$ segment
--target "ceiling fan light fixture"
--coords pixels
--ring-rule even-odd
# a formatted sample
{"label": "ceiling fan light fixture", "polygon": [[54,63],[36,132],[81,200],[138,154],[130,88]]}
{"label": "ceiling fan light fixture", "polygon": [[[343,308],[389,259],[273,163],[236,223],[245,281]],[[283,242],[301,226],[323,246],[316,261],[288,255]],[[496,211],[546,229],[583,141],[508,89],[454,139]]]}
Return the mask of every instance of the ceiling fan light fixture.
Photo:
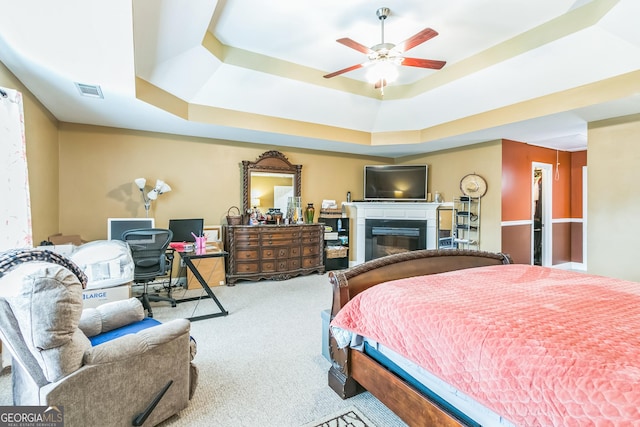
{"label": "ceiling fan light fixture", "polygon": [[405,52],[425,42],[438,35],[436,31],[430,28],[426,28],[399,44],[386,43],[384,37],[384,22],[390,13],[390,9],[385,7],[377,9],[376,13],[381,24],[381,43],[374,46],[368,47],[349,38],[342,38],[335,41],[366,55],[367,61],[324,75],[323,78],[332,78],[367,66],[369,70],[365,75],[367,81],[374,83],[376,89],[381,89],[382,94],[384,86],[397,79],[399,73],[398,66],[408,66],[421,68],[440,69],[445,65],[445,61],[416,58],[408,58],[404,56]]}
{"label": "ceiling fan light fixture", "polygon": [[388,84],[396,80],[399,74],[396,64],[391,61],[379,61],[370,66],[366,74],[367,81],[373,84],[383,81]]}

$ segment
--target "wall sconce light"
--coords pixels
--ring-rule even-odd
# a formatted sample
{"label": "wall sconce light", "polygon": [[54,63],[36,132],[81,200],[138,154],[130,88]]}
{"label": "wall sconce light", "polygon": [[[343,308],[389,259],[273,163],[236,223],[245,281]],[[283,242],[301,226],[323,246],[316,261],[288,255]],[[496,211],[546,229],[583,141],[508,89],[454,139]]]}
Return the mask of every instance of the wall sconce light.
{"label": "wall sconce light", "polygon": [[155,186],[152,190],[145,194],[146,178],[138,178],[134,180],[134,182],[141,192],[144,204],[146,215],[146,217],[149,217],[149,212],[152,200],[156,200],[159,195],[171,191],[171,187],[166,183],[162,180],[158,179],[156,182]]}

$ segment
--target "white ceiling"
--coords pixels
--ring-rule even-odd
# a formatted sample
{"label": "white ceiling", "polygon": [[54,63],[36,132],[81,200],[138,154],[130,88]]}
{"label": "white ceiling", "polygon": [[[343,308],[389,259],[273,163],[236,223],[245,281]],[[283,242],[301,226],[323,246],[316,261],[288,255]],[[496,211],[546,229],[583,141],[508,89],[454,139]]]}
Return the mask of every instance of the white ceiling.
{"label": "white ceiling", "polygon": [[[64,0],[0,0],[4,17],[0,30],[0,59],[60,121],[285,146],[389,157],[398,157],[502,138],[566,150],[586,149],[587,122],[640,112],[639,75],[640,65],[640,1],[634,0],[384,0],[379,5],[365,0],[308,2],[303,0],[267,2],[258,0]],[[384,6],[392,9],[384,28],[385,42],[400,43],[428,26],[440,34],[407,52],[406,56],[448,61],[442,71],[400,66],[400,78],[386,88],[383,96],[366,81],[364,68],[327,80],[322,75],[366,61],[366,56],[335,41],[346,36],[368,47],[381,43],[381,27],[375,9]],[[105,99],[82,97],[74,83],[100,85]]]}

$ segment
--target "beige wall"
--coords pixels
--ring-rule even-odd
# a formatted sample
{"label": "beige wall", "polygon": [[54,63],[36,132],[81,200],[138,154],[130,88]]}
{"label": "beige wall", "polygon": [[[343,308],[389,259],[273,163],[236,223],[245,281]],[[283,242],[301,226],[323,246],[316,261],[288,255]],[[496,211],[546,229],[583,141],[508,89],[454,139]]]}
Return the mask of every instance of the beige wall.
{"label": "beige wall", "polygon": [[29,175],[29,182],[31,198],[32,225],[34,244],[37,244],[58,231],[59,211],[58,176],[58,144],[57,121],[49,112],[7,68],[0,61],[0,86],[20,91],[23,97],[26,141]]}
{"label": "beige wall", "polygon": [[362,197],[362,172],[364,164],[379,163],[385,159],[360,157],[335,153],[223,141],[64,123],[60,127],[60,203],[63,207],[60,219],[60,231],[66,234],[80,234],[88,240],[105,238],[107,217],[141,217],[145,215],[140,193],[132,180],[142,176],[152,183],[158,178],[164,179],[172,188],[171,192],[161,195],[152,205],[150,216],[155,217],[157,226],[166,227],[170,218],[203,217],[206,224],[224,224],[224,217],[231,206],[241,207],[241,160],[254,160],[266,150],[279,149],[293,164],[302,164],[302,199],[305,204],[311,202],[319,207],[323,199],[345,200],[347,191],[351,191],[355,198]]}
{"label": "beige wall", "polygon": [[587,199],[587,270],[591,273],[632,280],[640,282],[640,263],[638,263],[638,243],[640,239],[640,228],[636,227],[640,210],[640,199],[638,189],[640,181],[640,148],[639,144],[640,126],[640,114],[621,118],[592,123],[589,127],[588,136],[588,159],[587,178],[588,184]]}
{"label": "beige wall", "polygon": [[454,197],[462,195],[459,184],[462,177],[470,173],[476,173],[484,177],[487,182],[487,193],[481,200],[481,215],[480,246],[481,250],[496,251],[501,251],[501,191],[502,145],[500,140],[437,152],[403,159],[396,163],[410,163],[421,164],[425,163],[429,165],[429,191],[433,194],[438,190],[446,202],[452,202]]}

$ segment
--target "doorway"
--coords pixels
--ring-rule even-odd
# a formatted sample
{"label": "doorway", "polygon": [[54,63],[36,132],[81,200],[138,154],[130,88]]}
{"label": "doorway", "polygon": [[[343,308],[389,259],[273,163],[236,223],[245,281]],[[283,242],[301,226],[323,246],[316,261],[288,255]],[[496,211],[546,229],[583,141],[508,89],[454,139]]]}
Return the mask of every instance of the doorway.
{"label": "doorway", "polygon": [[552,164],[532,162],[532,233],[531,240],[532,244],[531,253],[531,265],[551,266],[552,262],[552,225],[551,221],[552,215]]}

